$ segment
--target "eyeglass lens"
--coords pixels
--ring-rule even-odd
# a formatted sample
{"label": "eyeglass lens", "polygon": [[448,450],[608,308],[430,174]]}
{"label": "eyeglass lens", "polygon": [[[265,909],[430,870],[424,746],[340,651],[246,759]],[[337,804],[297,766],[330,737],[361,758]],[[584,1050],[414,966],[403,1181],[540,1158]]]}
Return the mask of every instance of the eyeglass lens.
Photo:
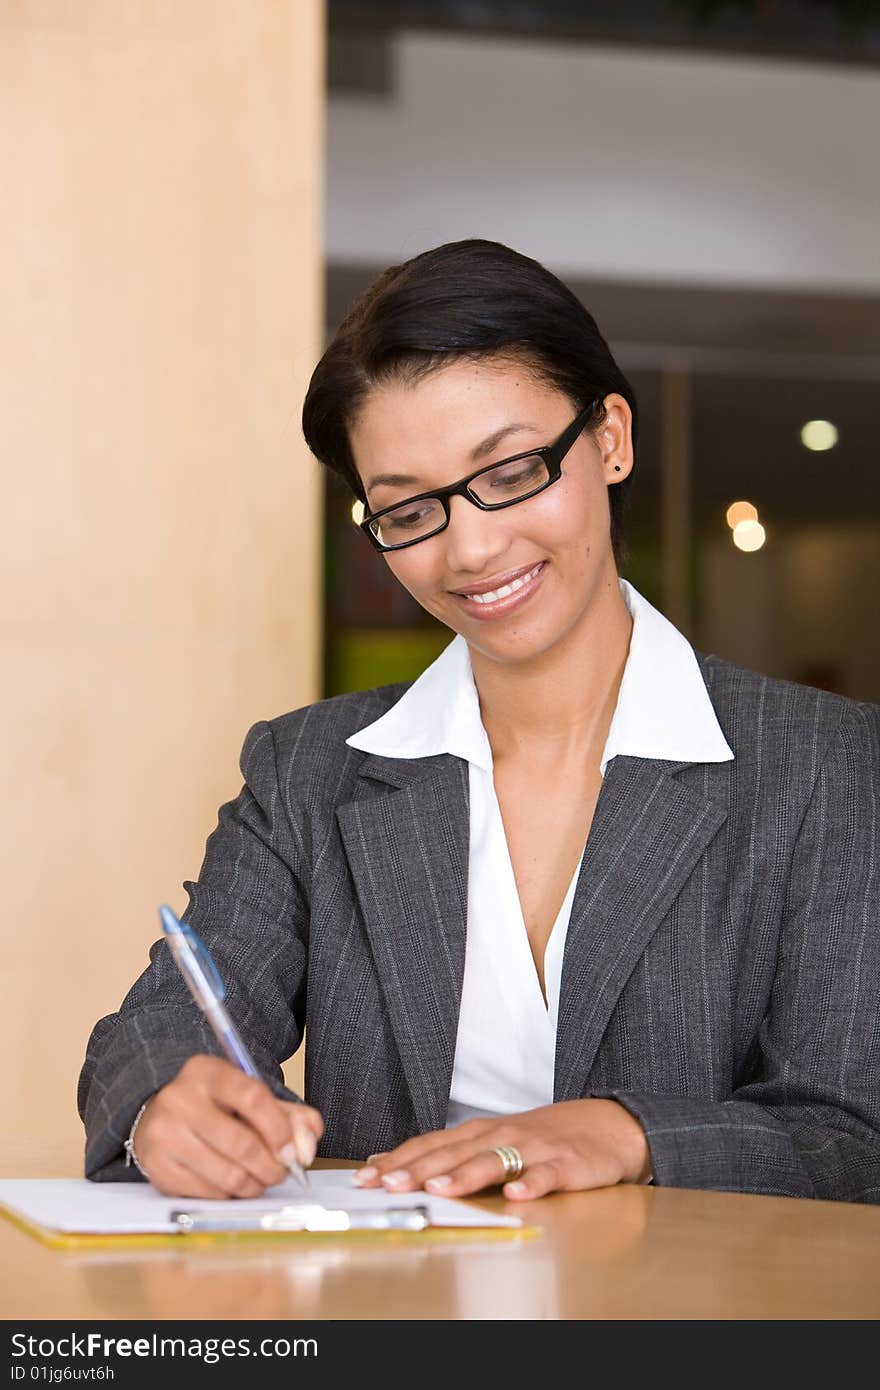
{"label": "eyeglass lens", "polygon": [[[524,457],[503,463],[481,474],[472,480],[468,486],[470,492],[488,506],[503,506],[523,499],[546,484],[550,476],[547,464],[541,456]],[[408,540],[423,539],[442,528],[445,523],[444,504],[437,498],[425,497],[415,502],[403,504],[377,519],[370,527],[382,545],[395,545]]]}

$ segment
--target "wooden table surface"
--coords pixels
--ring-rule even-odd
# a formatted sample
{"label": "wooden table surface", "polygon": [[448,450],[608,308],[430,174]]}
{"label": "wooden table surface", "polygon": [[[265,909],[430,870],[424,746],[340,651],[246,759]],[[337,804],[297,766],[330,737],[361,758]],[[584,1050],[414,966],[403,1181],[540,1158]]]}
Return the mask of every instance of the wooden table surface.
{"label": "wooden table surface", "polygon": [[[0,1266],[4,1271],[0,1316],[6,1319],[263,1319],[447,1319],[880,1318],[880,1207],[644,1187],[617,1188],[551,1197],[515,1209],[543,1230],[537,1237],[489,1238],[478,1233],[439,1241],[421,1236],[288,1237],[233,1246],[81,1251],[52,1250],[0,1218]],[[76,1159],[26,1153],[0,1151],[0,1176],[79,1176]],[[483,1199],[491,1209],[514,1210],[498,1196]]]}

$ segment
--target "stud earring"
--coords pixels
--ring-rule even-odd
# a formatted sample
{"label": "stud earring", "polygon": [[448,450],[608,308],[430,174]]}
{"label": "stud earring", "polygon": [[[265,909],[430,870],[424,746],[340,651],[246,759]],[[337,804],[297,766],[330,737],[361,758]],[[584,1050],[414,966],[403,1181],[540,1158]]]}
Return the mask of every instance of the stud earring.
{"label": "stud earring", "polygon": [[619,465],[615,465],[614,467],[614,471],[620,472],[621,470],[621,466]]}

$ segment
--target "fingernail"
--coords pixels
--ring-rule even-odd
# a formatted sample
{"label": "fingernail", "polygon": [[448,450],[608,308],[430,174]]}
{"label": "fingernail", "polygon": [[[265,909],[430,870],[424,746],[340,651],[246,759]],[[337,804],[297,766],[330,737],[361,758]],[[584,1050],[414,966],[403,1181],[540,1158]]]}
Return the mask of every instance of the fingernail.
{"label": "fingernail", "polygon": [[370,1181],[377,1176],[378,1170],[374,1167],[367,1166],[355,1172],[353,1176],[353,1182],[358,1185]]}
{"label": "fingernail", "polygon": [[376,1161],[376,1160],[385,1156],[387,1151],[383,1151],[381,1152],[369,1155],[368,1155],[367,1163],[372,1163]]}
{"label": "fingernail", "polygon": [[301,1165],[305,1167],[309,1166],[314,1160],[316,1152],[316,1142],[315,1137],[307,1133],[303,1133],[298,1136],[297,1140],[298,1158]]}
{"label": "fingernail", "polygon": [[411,1181],[410,1174],[405,1170],[396,1170],[383,1177],[382,1181],[386,1186],[394,1188],[401,1188],[409,1185]]}
{"label": "fingernail", "polygon": [[513,1182],[505,1185],[504,1191],[516,1196],[524,1195],[527,1191],[526,1185],[521,1182]]}
{"label": "fingernail", "polygon": [[441,1175],[426,1180],[424,1187],[434,1189],[441,1189],[446,1188],[451,1184],[452,1180],[451,1176],[447,1175]]}
{"label": "fingernail", "polygon": [[306,1135],[300,1135],[297,1140],[288,1142],[279,1152],[279,1157],[284,1164],[289,1167],[295,1163],[305,1167],[309,1166],[314,1159],[316,1150],[316,1144],[313,1137]]}

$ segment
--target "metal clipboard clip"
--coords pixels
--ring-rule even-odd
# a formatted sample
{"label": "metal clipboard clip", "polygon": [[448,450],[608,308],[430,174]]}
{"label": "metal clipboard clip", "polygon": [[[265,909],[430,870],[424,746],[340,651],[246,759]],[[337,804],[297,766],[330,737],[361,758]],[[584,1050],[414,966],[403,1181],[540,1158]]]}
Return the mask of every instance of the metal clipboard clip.
{"label": "metal clipboard clip", "polygon": [[205,1209],[173,1209],[169,1216],[179,1234],[194,1234],[206,1232],[276,1232],[280,1231],[327,1232],[340,1232],[352,1230],[384,1230],[421,1231],[431,1225],[428,1206],[390,1207],[373,1210],[348,1210],[327,1208],[313,1203],[298,1203],[270,1209],[254,1209],[239,1213],[220,1213]]}

